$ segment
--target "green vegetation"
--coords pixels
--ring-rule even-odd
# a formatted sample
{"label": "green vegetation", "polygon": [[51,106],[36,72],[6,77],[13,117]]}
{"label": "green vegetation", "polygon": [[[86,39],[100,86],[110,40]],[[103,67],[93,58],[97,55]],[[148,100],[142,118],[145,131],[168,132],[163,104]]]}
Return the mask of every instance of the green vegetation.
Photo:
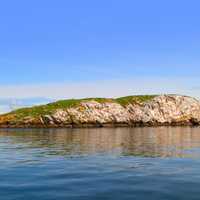
{"label": "green vegetation", "polygon": [[127,105],[128,104],[136,102],[143,103],[151,100],[155,97],[157,96],[155,95],[138,95],[136,96],[128,96],[115,99],[115,101],[123,106]]}
{"label": "green vegetation", "polygon": [[94,98],[78,99],[74,99],[62,100],[52,103],[50,103],[46,105],[36,106],[29,108],[22,108],[14,111],[8,114],[13,114],[17,116],[17,118],[21,118],[29,116],[33,117],[38,116],[40,116],[46,114],[51,114],[54,110],[59,109],[64,109],[78,106],[81,102],[94,100],[100,103],[111,102],[116,102],[124,106],[130,103],[138,102],[142,103],[143,102],[148,101],[155,97],[157,95],[144,95],[140,96],[131,96],[123,97],[115,99],[101,98]]}
{"label": "green vegetation", "polygon": [[52,103],[51,103],[44,105],[36,106],[28,108],[23,108],[15,110],[8,114],[13,114],[20,118],[27,116],[33,116],[31,117],[40,116],[46,114],[51,114],[54,110],[59,109],[64,109],[78,106],[81,102],[93,100],[99,102],[99,103],[110,102],[112,101],[112,99],[100,98],[88,98],[84,99],[74,99],[62,100]]}

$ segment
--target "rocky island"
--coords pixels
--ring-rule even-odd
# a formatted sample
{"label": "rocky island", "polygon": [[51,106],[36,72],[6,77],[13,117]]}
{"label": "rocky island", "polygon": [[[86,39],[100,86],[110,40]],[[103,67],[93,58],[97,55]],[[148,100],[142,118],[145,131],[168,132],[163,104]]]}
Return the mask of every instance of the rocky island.
{"label": "rocky island", "polygon": [[63,100],[52,103],[46,105],[36,106],[29,108],[24,108],[16,110],[6,114],[0,115],[0,128],[36,128],[67,127],[98,127],[139,126],[151,126],[174,125],[200,125],[200,101],[191,97],[179,95],[144,95],[142,96],[131,96],[114,99],[100,98],[93,98],[74,100],[76,99]]}

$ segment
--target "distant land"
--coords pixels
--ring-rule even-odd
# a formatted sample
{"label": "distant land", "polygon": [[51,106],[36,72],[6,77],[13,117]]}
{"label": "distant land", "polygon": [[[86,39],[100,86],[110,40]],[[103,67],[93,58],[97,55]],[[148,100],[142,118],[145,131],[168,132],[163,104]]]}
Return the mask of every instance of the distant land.
{"label": "distant land", "polygon": [[6,114],[0,115],[0,128],[34,128],[67,127],[73,128],[76,127],[115,127],[124,126],[128,127],[135,126],[152,126],[175,125],[200,125],[200,101],[192,97],[180,95],[140,95],[136,96],[130,96],[113,99],[111,98],[98,98],[76,99],[71,99],[58,101],[44,105],[36,106],[25,108],[21,108]]}
{"label": "distant land", "polygon": [[14,110],[25,107],[30,107],[36,105],[46,104],[52,102],[53,102],[53,100],[49,98],[37,97],[33,98],[1,98],[0,101],[0,114],[6,113],[11,111]]}

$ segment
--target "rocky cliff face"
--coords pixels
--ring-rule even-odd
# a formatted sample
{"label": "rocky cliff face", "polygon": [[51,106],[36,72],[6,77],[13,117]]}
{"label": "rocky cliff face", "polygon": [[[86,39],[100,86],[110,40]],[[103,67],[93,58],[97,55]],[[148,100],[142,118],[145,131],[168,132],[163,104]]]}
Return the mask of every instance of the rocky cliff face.
{"label": "rocky cliff face", "polygon": [[171,95],[162,95],[164,96],[159,96],[155,97],[152,101],[144,103],[143,105],[137,105],[139,106],[132,105],[128,105],[127,108],[129,113],[131,113],[131,117],[133,122],[139,122],[143,124],[148,124],[152,125],[161,124],[199,124],[200,122],[200,102],[197,100],[193,98],[185,96]]}
{"label": "rocky cliff face", "polygon": [[17,116],[8,115],[4,116],[4,120],[0,116],[0,126],[3,127],[89,127],[118,126],[146,126],[169,125],[200,125],[200,102],[193,98],[185,96],[175,95],[160,95],[162,96],[157,96],[151,100],[143,103],[137,102],[133,102],[126,105],[122,105],[116,102],[108,102],[100,103],[96,101],[92,100],[84,101],[78,105],[73,107],[60,109],[56,109],[50,114],[45,114],[37,116],[25,116],[19,120],[16,120]]}

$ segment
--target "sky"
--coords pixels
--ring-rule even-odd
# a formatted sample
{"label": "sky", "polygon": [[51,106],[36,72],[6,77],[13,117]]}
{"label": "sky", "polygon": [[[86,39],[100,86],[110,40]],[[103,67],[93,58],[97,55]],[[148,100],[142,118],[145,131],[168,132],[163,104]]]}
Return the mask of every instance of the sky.
{"label": "sky", "polygon": [[0,86],[0,98],[36,98],[36,97],[57,99],[62,98],[78,98],[95,96],[104,97],[111,97],[138,94],[178,93],[200,97],[200,14],[199,10],[200,0],[91,0],[7,0],[0,2],[0,67],[1,71]]}

